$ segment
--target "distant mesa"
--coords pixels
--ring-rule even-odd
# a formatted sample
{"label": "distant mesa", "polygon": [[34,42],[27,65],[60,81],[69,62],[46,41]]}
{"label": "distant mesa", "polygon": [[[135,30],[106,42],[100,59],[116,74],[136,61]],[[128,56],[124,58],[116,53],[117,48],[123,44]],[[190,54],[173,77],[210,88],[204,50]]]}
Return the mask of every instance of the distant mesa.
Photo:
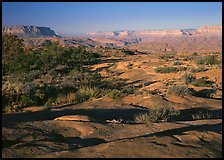
{"label": "distant mesa", "polygon": [[29,26],[18,25],[14,25],[12,26],[2,26],[2,33],[14,34],[18,36],[19,37],[23,38],[27,37],[31,38],[48,37],[61,37],[58,35],[52,30],[48,27]]}
{"label": "distant mesa", "polygon": [[222,34],[222,26],[203,26],[198,29],[190,29],[172,30],[152,30],[134,31],[124,31],[106,32],[101,32],[103,31],[97,32],[92,32],[86,33],[86,36],[95,36],[112,37],[120,37],[137,36],[179,36],[188,35],[190,36],[195,35],[212,34]]}
{"label": "distant mesa", "polygon": [[[187,29],[153,30],[143,30],[133,31],[125,30],[127,31],[101,32],[94,32],[88,33],[83,35],[84,38],[88,37],[104,46],[111,47],[125,47],[131,49],[136,49],[143,52],[157,53],[162,51],[165,52],[181,53],[192,52],[221,52],[222,48],[222,26],[202,26],[197,29]],[[107,44],[110,43],[110,45]]]}

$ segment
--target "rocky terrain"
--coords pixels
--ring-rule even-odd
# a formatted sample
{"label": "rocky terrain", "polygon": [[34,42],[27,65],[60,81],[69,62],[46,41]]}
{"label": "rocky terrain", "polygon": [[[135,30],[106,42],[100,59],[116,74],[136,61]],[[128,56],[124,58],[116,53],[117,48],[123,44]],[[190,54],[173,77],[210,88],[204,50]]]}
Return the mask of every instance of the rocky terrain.
{"label": "rocky terrain", "polygon": [[[34,33],[39,36],[35,38],[25,37],[23,42],[30,48],[10,56],[8,48],[4,48],[6,60],[5,61],[2,88],[4,101],[4,111],[2,117],[2,158],[9,158],[222,158],[222,54],[221,27],[202,27],[197,30],[147,31],[139,32],[132,31],[91,33],[86,37],[56,37],[54,32],[47,33],[33,29],[17,30],[19,34]],[[11,46],[19,51],[19,45],[12,45],[22,43],[19,39],[13,44],[15,38],[4,39],[4,46]],[[53,35],[53,37],[38,37],[42,35]],[[79,46],[73,48],[69,46]]]}
{"label": "rocky terrain", "polygon": [[[105,57],[97,64],[87,66],[93,71],[98,71],[103,77],[120,78],[125,80],[124,85],[134,86],[135,90],[134,93],[115,99],[106,97],[96,98],[92,98],[85,102],[77,104],[68,104],[52,106],[36,106],[24,108],[22,112],[4,114],[2,118],[2,156],[5,158],[24,158],[28,157],[49,158],[71,158],[80,157],[85,158],[90,157],[123,158],[127,157],[138,158],[142,157],[149,158],[222,158],[222,68],[221,64],[210,66],[202,66],[206,69],[197,72],[193,72],[197,80],[206,76],[208,81],[215,82],[211,85],[206,87],[196,86],[190,83],[186,86],[195,90],[197,94],[177,95],[169,92],[169,88],[176,85],[183,85],[184,81],[181,77],[194,68],[198,67],[194,59],[187,59],[190,55],[176,55],[165,58],[163,54],[150,54],[148,55],[141,55],[119,56]],[[171,107],[181,112],[175,121],[154,123],[153,122],[139,123],[133,121],[136,114],[142,113],[146,110],[152,108],[162,107]],[[156,72],[156,68],[166,66],[187,67],[187,70],[170,73],[160,73]],[[173,62],[178,59],[179,64]]]}

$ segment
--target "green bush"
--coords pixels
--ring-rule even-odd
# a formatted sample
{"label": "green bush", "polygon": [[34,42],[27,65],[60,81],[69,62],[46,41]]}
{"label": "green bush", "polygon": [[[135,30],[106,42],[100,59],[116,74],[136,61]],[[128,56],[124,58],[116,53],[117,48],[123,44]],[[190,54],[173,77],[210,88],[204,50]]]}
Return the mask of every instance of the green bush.
{"label": "green bush", "polygon": [[22,95],[20,99],[20,102],[21,106],[26,107],[28,107],[34,104],[33,100],[28,96],[24,95]]}
{"label": "green bush", "polygon": [[93,88],[91,87],[83,86],[79,88],[77,92],[77,102],[83,102],[91,98],[99,98],[101,96],[100,91],[99,89],[94,87]]}
{"label": "green bush", "polygon": [[21,54],[23,54],[25,52],[24,49],[23,39],[18,38],[16,35],[8,34],[4,34],[6,33],[2,34],[2,60],[3,64],[9,64]]}
{"label": "green bush", "polygon": [[157,123],[158,122],[165,121],[165,122],[174,120],[176,116],[177,116],[181,113],[179,111],[172,109],[163,107],[163,108],[148,109],[150,110],[146,113],[143,113],[139,114],[134,117],[134,121],[137,123],[146,123],[153,122]]}
{"label": "green bush", "polygon": [[122,92],[120,90],[114,89],[109,92],[107,94],[108,97],[113,99],[117,99],[121,98],[122,94]]}
{"label": "green bush", "polygon": [[185,84],[189,84],[195,81],[196,79],[196,77],[192,74],[189,73],[184,75],[183,74],[182,78]]}

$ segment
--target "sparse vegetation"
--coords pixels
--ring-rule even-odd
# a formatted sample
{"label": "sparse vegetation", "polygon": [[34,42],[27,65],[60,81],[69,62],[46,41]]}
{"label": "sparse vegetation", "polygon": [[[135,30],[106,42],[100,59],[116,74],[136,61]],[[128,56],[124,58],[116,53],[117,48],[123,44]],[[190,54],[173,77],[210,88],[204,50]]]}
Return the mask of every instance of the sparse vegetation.
{"label": "sparse vegetation", "polygon": [[55,99],[55,104],[62,104],[71,103],[75,103],[77,100],[77,94],[70,92],[72,93],[69,93],[65,95],[62,94],[57,96],[56,101]]}
{"label": "sparse vegetation", "polygon": [[80,87],[77,92],[77,100],[78,102],[82,102],[87,100],[91,98],[99,98],[100,96],[100,90],[98,88],[92,87],[94,88],[90,87],[84,86],[82,87]]}
{"label": "sparse vegetation", "polygon": [[194,59],[194,57],[192,56],[183,56],[183,61],[190,61]]}
{"label": "sparse vegetation", "polygon": [[192,73],[203,72],[208,70],[208,69],[203,67],[200,67],[196,68],[192,68],[191,71]]}
{"label": "sparse vegetation", "polygon": [[121,98],[122,94],[122,92],[120,90],[114,89],[109,92],[107,94],[108,97],[113,99],[117,99]]}
{"label": "sparse vegetation", "polygon": [[154,70],[158,73],[173,73],[186,70],[188,68],[184,67],[159,67]]}
{"label": "sparse vegetation", "polygon": [[203,78],[196,79],[192,84],[198,87],[211,87],[213,83],[213,82],[206,80],[209,78],[205,77],[201,77]]}
{"label": "sparse vegetation", "polygon": [[181,65],[182,63],[177,60],[175,60],[173,64],[174,65]]}
{"label": "sparse vegetation", "polygon": [[122,52],[126,55],[133,55],[136,54],[132,51],[126,49],[122,49]]}
{"label": "sparse vegetation", "polygon": [[184,75],[183,74],[182,78],[185,84],[189,84],[194,82],[196,79],[196,77],[192,74],[188,73]]}
{"label": "sparse vegetation", "polygon": [[209,56],[201,57],[196,57],[195,59],[195,63],[198,65],[203,65],[201,64],[208,65],[216,65],[220,63],[219,59],[218,61],[218,56],[216,55],[207,55]]}
{"label": "sparse vegetation", "polygon": [[160,56],[159,55],[159,59],[162,59],[166,61],[170,61],[169,60],[174,58],[174,54],[165,54]]}
{"label": "sparse vegetation", "polygon": [[172,86],[168,89],[168,93],[171,94],[178,95],[179,96],[191,94],[191,91],[185,86],[176,85]]}
{"label": "sparse vegetation", "polygon": [[201,112],[200,112],[196,114],[191,115],[193,116],[192,117],[194,120],[197,119],[195,120],[200,119],[209,119],[213,117],[212,113],[206,112],[207,113]]}
{"label": "sparse vegetation", "polygon": [[164,108],[159,108],[149,109],[149,111],[148,112],[139,114],[135,116],[134,121],[137,123],[143,123],[156,122],[160,122],[165,121],[165,122],[174,120],[176,116],[177,116],[181,113],[179,111],[169,108],[162,107]]}
{"label": "sparse vegetation", "polygon": [[[36,105],[36,106],[69,103],[74,102],[79,103],[87,100],[91,98],[97,98],[108,93],[108,95],[115,99],[121,96],[121,91],[116,90],[118,89],[122,90],[121,86],[119,81],[115,81],[103,79],[100,74],[96,72],[92,73],[87,69],[86,65],[90,65],[98,62],[99,54],[89,51],[87,51],[85,47],[62,47],[56,42],[47,43],[41,47],[28,50],[23,49],[22,40],[14,36],[3,35],[2,39],[3,41],[3,63],[2,71],[4,72],[2,86],[2,96],[4,100],[3,107],[3,112],[7,112],[8,108],[18,108],[17,110],[26,107]],[[10,48],[10,55],[8,52],[8,48]]]}

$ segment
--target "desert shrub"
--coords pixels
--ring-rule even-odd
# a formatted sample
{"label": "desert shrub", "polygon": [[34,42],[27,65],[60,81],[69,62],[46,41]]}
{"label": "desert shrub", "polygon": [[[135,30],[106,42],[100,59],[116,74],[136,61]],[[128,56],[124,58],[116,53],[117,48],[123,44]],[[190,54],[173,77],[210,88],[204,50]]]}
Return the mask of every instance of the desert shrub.
{"label": "desert shrub", "polygon": [[184,75],[183,74],[182,78],[185,84],[189,84],[195,81],[196,77],[192,74],[189,73]]}
{"label": "desert shrub", "polygon": [[133,64],[129,62],[126,67],[129,69],[132,69],[133,68]]}
{"label": "desert shrub", "polygon": [[130,86],[122,88],[122,93],[129,95],[127,94],[133,94],[135,89],[135,87],[133,86]]}
{"label": "desert shrub", "polygon": [[75,67],[69,72],[69,76],[78,76],[76,75],[80,74],[80,70],[76,67]]}
{"label": "desert shrub", "polygon": [[102,78],[100,73],[94,72],[95,73],[92,73],[91,77],[94,81],[95,79],[96,81],[101,79]]}
{"label": "desert shrub", "polygon": [[44,104],[47,98],[46,95],[47,97],[46,93],[45,88],[41,87],[42,88],[37,88],[35,91],[34,95],[36,103],[39,104]]}
{"label": "desert shrub", "polygon": [[205,58],[203,57],[196,57],[195,59],[195,63],[198,65],[206,64],[205,63]]}
{"label": "desert shrub", "polygon": [[184,56],[183,59],[183,61],[189,61],[194,59],[194,57],[190,56]]}
{"label": "desert shrub", "polygon": [[218,57],[214,55],[208,55],[207,57],[206,55],[205,64],[208,65],[214,65],[219,64]]}
{"label": "desert shrub", "polygon": [[30,97],[26,95],[22,95],[20,99],[20,102],[21,106],[26,107],[28,107],[34,104],[34,102]]}
{"label": "desert shrub", "polygon": [[116,99],[121,98],[122,94],[122,92],[121,91],[117,89],[114,89],[110,91],[107,93],[107,95],[109,98]]}
{"label": "desert shrub", "polygon": [[214,89],[201,89],[203,90],[195,91],[194,91],[192,95],[199,97],[201,97],[208,98],[212,96],[210,95],[216,92]]}
{"label": "desert shrub", "polygon": [[191,91],[185,86],[173,85],[175,86],[173,86],[168,89],[168,93],[180,96],[181,95],[186,95],[191,94]]}
{"label": "desert shrub", "polygon": [[165,107],[161,108],[149,109],[149,111],[148,112],[139,114],[134,117],[134,121],[137,123],[141,123],[158,122],[165,121],[165,122],[174,120],[176,116],[177,116],[181,113],[178,111],[170,108],[166,108]]}
{"label": "desert shrub", "polygon": [[55,100],[55,102],[54,100],[55,104],[60,104],[71,103],[76,102],[76,96],[77,98],[76,93],[72,93],[72,92],[65,95],[63,94],[59,94]]}
{"label": "desert shrub", "polygon": [[174,57],[174,55],[172,54],[166,54],[159,56],[159,59],[163,59],[167,61],[170,59],[173,59]]}
{"label": "desert shrub", "polygon": [[178,71],[186,71],[187,69],[187,67],[178,67],[178,69],[177,67]]}
{"label": "desert shrub", "polygon": [[177,61],[174,61],[173,65],[181,65],[181,62],[180,62],[176,60]]}
{"label": "desert shrub", "polygon": [[212,86],[213,82],[206,80],[209,78],[205,77],[201,77],[203,78],[196,79],[192,84],[198,87],[208,87]]}
{"label": "desert shrub", "polygon": [[209,70],[203,67],[199,67],[197,68],[192,68],[191,71],[192,73],[203,72]]}
{"label": "desert shrub", "polygon": [[146,93],[154,95],[158,94],[158,90],[147,90]]}
{"label": "desert shrub", "polygon": [[196,57],[195,60],[196,64],[199,65],[203,64],[206,65],[216,65],[220,63],[218,59],[218,56],[214,55],[207,55],[209,56],[201,57]]}
{"label": "desert shrub", "polygon": [[195,52],[191,55],[194,56],[198,56],[198,54],[199,53]]}
{"label": "desert shrub", "polygon": [[193,114],[192,117],[194,119],[211,119],[213,117],[212,113],[206,112],[207,113],[202,112],[198,112],[200,113]]}
{"label": "desert shrub", "polygon": [[174,73],[179,71],[183,71],[187,69],[186,67],[177,67],[179,68],[175,67],[159,67],[154,70],[158,73]]}
{"label": "desert shrub", "polygon": [[126,55],[133,55],[136,54],[132,51],[124,49],[122,49],[122,52]]}
{"label": "desert shrub", "polygon": [[77,102],[82,102],[87,100],[91,98],[99,98],[101,96],[100,91],[98,88],[94,87],[91,87],[83,86],[79,88],[77,92]]}
{"label": "desert shrub", "polygon": [[25,53],[24,52],[24,48],[23,39],[18,38],[16,35],[8,34],[4,34],[6,33],[2,34],[2,60],[3,64],[8,64],[10,63],[21,54]]}
{"label": "desert shrub", "polygon": [[154,70],[158,73],[165,73],[178,72],[178,69],[175,67],[159,67]]}

